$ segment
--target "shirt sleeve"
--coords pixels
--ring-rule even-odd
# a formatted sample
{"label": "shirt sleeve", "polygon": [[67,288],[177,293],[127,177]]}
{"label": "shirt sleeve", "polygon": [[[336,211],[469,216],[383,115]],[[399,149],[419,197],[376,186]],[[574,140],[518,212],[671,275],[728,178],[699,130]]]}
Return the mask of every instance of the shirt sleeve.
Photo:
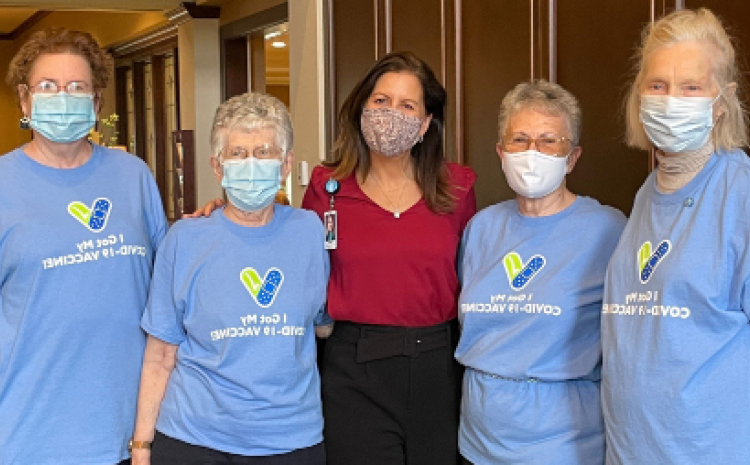
{"label": "shirt sleeve", "polygon": [[744,243],[745,241],[745,252],[743,257],[741,260],[742,265],[739,267],[738,272],[741,273],[740,282],[740,305],[742,310],[750,321],[750,231],[747,227],[745,234]]}
{"label": "shirt sleeve", "polygon": [[456,206],[456,213],[459,223],[459,234],[463,231],[469,221],[477,213],[476,197],[474,189],[474,185],[477,175],[471,168],[451,163],[449,165],[450,181],[453,185],[458,198],[458,202]]}
{"label": "shirt sleeve", "polygon": [[465,229],[460,242],[458,251],[457,264],[457,274],[460,286],[463,286],[464,280],[464,272],[465,268],[464,261],[466,253],[467,238],[469,230]]}
{"label": "shirt sleeve", "polygon": [[471,218],[477,213],[477,209],[476,198],[474,188],[472,183],[468,192],[464,198],[461,208],[461,230],[463,231],[466,226]]}
{"label": "shirt sleeve", "polygon": [[164,239],[157,252],[147,306],[141,320],[141,327],[149,334],[167,343],[178,345],[186,339],[186,333],[183,324],[185,305],[184,300],[176,295],[177,284],[176,280],[175,259],[177,255],[177,230],[173,230]]}
{"label": "shirt sleeve", "polygon": [[334,321],[330,316],[327,311],[327,307],[328,306],[324,305],[316,316],[314,320],[314,326],[326,326],[332,324]]}
{"label": "shirt sleeve", "polygon": [[146,169],[144,184],[145,185],[143,214],[152,248],[154,251],[162,241],[166,233],[167,227],[167,223],[161,198],[156,184],[152,174]]}
{"label": "shirt sleeve", "polygon": [[327,195],[321,185],[321,180],[324,175],[324,171],[321,166],[317,166],[313,170],[310,182],[303,197],[301,207],[304,209],[314,211],[323,221],[323,215],[326,209],[328,200]]}
{"label": "shirt sleeve", "polygon": [[[733,244],[736,251],[737,263],[733,287],[739,295],[739,304],[740,308],[750,321],[750,217],[745,214],[739,216],[735,228],[736,232],[733,235]],[[748,188],[748,179],[750,176],[746,175],[741,177],[740,188],[737,194],[740,202],[735,211],[746,212],[750,211],[750,188]]]}

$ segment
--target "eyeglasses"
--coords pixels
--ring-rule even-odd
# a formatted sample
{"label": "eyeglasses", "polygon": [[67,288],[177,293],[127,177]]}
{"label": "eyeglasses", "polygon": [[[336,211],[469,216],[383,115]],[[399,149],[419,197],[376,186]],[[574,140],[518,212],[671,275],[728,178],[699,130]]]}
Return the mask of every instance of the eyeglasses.
{"label": "eyeglasses", "polygon": [[282,152],[282,150],[269,144],[263,144],[255,147],[250,151],[244,147],[238,146],[223,149],[220,154],[221,157],[226,160],[243,160],[248,158],[252,154],[253,157],[257,159],[274,159],[280,156]]}
{"label": "eyeglasses", "polygon": [[44,80],[32,86],[24,85],[31,94],[56,94],[59,92],[64,91],[71,95],[79,96],[92,94],[91,86],[84,82],[80,81],[72,81],[64,86],[59,86],[54,81],[48,80]]}
{"label": "eyeglasses", "polygon": [[544,134],[534,138],[522,133],[515,133],[503,139],[503,149],[508,152],[512,153],[525,151],[529,149],[532,143],[535,143],[536,149],[543,154],[564,157],[568,154],[569,149],[568,145],[572,146],[573,144],[571,140],[563,136],[559,137],[551,134]]}

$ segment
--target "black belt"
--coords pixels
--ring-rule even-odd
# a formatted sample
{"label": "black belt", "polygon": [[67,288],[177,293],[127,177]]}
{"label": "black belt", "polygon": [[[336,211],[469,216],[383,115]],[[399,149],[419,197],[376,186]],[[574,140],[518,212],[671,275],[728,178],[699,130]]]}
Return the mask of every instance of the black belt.
{"label": "black belt", "polygon": [[337,321],[334,327],[333,336],[352,343],[356,345],[356,362],[360,363],[397,356],[404,356],[415,357],[424,352],[452,346],[451,331],[451,321],[432,326],[422,327],[407,327],[370,325],[341,321]]}

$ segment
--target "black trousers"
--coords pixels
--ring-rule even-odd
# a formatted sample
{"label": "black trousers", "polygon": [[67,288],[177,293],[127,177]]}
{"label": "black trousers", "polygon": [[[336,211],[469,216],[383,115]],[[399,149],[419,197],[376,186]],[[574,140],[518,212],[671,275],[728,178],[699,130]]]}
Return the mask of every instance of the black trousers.
{"label": "black trousers", "polygon": [[329,465],[454,465],[458,463],[457,436],[460,394],[461,370],[453,356],[458,333],[455,322],[426,328],[386,327],[337,322],[332,336],[326,341],[322,374],[323,407],[325,422],[324,434]]}
{"label": "black trousers", "polygon": [[151,465],[285,465],[326,465],[325,449],[322,443],[307,448],[295,450],[285,454],[266,456],[245,456],[227,453],[208,448],[193,445],[167,436],[157,431],[152,446]]}

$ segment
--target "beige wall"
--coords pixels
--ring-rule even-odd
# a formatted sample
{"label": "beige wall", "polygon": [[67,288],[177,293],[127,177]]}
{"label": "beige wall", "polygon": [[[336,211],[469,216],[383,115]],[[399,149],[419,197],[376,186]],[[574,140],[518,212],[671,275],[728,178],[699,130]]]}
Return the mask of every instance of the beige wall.
{"label": "beige wall", "polygon": [[179,72],[180,82],[180,102],[181,128],[194,130],[195,154],[195,167],[196,201],[199,206],[222,195],[222,190],[215,177],[209,163],[210,153],[210,131],[215,111],[220,103],[220,62],[219,25],[216,19],[192,19],[178,26],[178,50],[180,66]]}
{"label": "beige wall", "polygon": [[294,125],[294,144],[295,164],[292,174],[292,202],[294,206],[300,206],[305,189],[297,180],[299,161],[307,161],[310,172],[324,158],[326,145],[325,114],[324,60],[323,19],[323,0],[291,0],[289,4],[290,68],[290,104],[292,120]]}
{"label": "beige wall", "polygon": [[126,40],[136,35],[140,32],[166,22],[164,15],[159,12],[135,13],[107,12],[58,11],[48,15],[27,32],[18,37],[15,42],[18,47],[34,32],[51,27],[62,27],[89,32],[104,47]]}
{"label": "beige wall", "polygon": [[[0,71],[3,81],[0,85],[0,127],[3,135],[0,139],[0,154],[4,154],[30,140],[30,132],[20,130],[18,120],[22,115],[15,100],[13,91],[4,83],[10,61],[20,47],[33,32],[51,27],[64,27],[89,32],[104,47],[126,40],[142,31],[166,22],[165,16],[160,12],[137,13],[83,12],[54,12],[46,17],[31,29],[14,40],[0,40]],[[100,116],[107,116],[115,112],[114,76],[112,76],[109,87],[102,93],[104,98]]]}

